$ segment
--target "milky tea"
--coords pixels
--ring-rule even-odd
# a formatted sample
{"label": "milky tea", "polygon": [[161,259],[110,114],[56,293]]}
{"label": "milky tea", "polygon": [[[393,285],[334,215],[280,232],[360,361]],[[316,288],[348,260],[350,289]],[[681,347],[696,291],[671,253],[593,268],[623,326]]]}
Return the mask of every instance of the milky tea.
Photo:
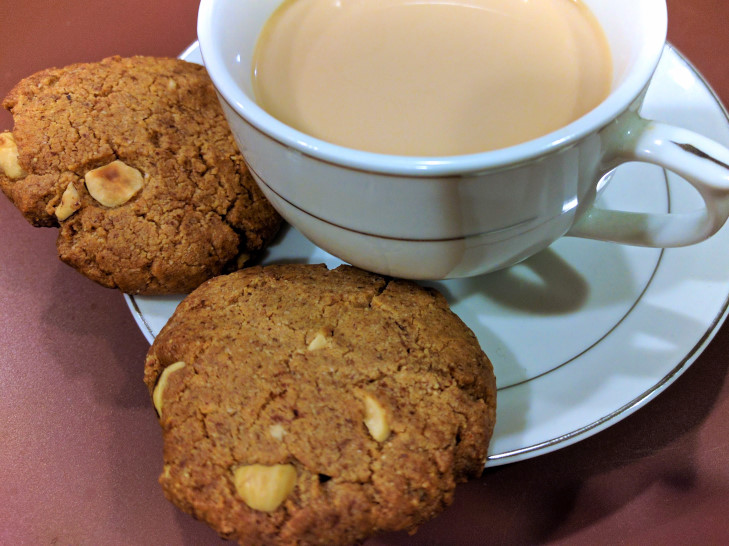
{"label": "milky tea", "polygon": [[315,0],[286,0],[272,15],[258,40],[253,63],[253,84],[257,103],[279,120],[303,132],[329,142],[364,151],[413,156],[441,156],[473,153],[501,148],[534,139],[569,124],[598,105],[610,92],[612,65],[609,47],[598,21],[580,0]]}

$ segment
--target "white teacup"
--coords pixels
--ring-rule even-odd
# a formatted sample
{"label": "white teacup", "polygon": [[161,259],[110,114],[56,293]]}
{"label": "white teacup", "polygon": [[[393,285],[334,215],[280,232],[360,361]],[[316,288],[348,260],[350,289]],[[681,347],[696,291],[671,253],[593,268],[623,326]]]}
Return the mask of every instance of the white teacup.
{"label": "white teacup", "polygon": [[[701,242],[719,230],[729,215],[729,150],[691,131],[643,119],[637,113],[666,42],[667,16],[665,0],[584,0],[602,25],[610,45],[614,68],[612,92],[598,107],[572,123],[541,138],[499,150],[459,156],[413,157],[368,153],[324,142],[281,123],[256,104],[250,79],[253,50],[261,28],[282,0],[201,0],[198,22],[198,34],[203,60],[217,90],[231,128],[258,184],[283,217],[320,247],[352,265],[383,274],[414,279],[438,279],[478,275],[520,262],[565,235],[652,247],[675,247]],[[679,174],[698,190],[706,207],[690,213],[655,214],[607,210],[593,206],[597,195],[604,189],[614,168],[630,160],[657,164]]]}

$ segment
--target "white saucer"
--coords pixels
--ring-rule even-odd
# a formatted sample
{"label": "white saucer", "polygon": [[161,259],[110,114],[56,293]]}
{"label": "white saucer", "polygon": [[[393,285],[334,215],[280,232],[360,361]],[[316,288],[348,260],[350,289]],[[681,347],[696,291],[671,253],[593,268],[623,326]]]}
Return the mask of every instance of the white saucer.
{"label": "white saucer", "polygon": [[[517,267],[477,278],[431,283],[445,294],[456,313],[473,329],[494,364],[499,385],[497,426],[490,447],[487,467],[522,460],[562,448],[594,434],[626,417],[665,389],[698,357],[725,319],[729,297],[729,224],[710,240],[692,247],[663,250],[635,248],[566,237]],[[695,69],[672,47],[667,45],[645,102],[643,116],[687,127],[729,146],[729,125],[726,111]],[[689,210],[700,206],[700,198],[688,184],[659,168],[641,164],[631,164],[619,168],[601,200],[615,208],[660,211]],[[265,257],[264,264],[280,261],[337,264],[341,262],[312,244],[292,228],[287,228]],[[151,342],[169,318],[181,297],[127,297],[127,302],[144,335]],[[194,62],[202,62],[196,43],[180,56]]]}

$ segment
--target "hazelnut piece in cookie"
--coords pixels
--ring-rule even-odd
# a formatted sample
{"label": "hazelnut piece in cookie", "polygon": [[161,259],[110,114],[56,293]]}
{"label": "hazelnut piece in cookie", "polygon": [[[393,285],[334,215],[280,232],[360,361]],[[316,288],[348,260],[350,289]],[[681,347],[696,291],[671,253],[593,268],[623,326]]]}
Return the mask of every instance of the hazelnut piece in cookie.
{"label": "hazelnut piece in cookie", "polygon": [[388,420],[385,408],[373,397],[369,395],[364,396],[365,413],[364,422],[371,436],[378,442],[384,442],[389,436],[391,431]]}
{"label": "hazelnut piece in cookie", "polygon": [[307,347],[308,351],[313,351],[321,349],[326,347],[330,345],[331,341],[329,336],[327,332],[320,330],[309,343]]}
{"label": "hazelnut piece in cookie", "polygon": [[185,362],[181,361],[178,361],[165,368],[162,372],[156,385],[153,392],[153,403],[158,415],[162,416],[163,401],[164,391],[167,385],[169,379],[169,375],[181,369],[185,366]]}
{"label": "hazelnut piece in cookie", "polygon": [[58,220],[61,221],[65,220],[75,213],[81,206],[80,197],[78,191],[73,183],[69,183],[61,198],[61,202],[55,210],[55,214]]}
{"label": "hazelnut piece in cookie", "polygon": [[119,160],[116,160],[106,165],[87,172],[85,176],[86,187],[93,198],[101,204],[111,208],[119,206],[130,200],[144,185],[144,178],[141,172]]}
{"label": "hazelnut piece in cookie", "polygon": [[290,464],[280,464],[269,466],[257,464],[238,467],[234,472],[234,482],[237,492],[246,504],[251,508],[258,511],[271,512],[277,509],[280,505],[293,490],[297,477],[296,469]]}
{"label": "hazelnut piece in cookie", "polygon": [[7,177],[11,179],[19,179],[25,177],[26,173],[19,164],[18,159],[18,147],[11,132],[4,132],[0,134],[0,167]]}

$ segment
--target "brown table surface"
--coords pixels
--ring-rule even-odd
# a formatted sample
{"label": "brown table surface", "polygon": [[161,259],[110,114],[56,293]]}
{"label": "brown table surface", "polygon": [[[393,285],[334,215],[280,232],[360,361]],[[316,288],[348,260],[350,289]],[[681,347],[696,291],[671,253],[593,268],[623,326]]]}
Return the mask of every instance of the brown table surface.
{"label": "brown table surface", "polygon": [[[162,466],[159,427],[140,376],[147,346],[120,293],[97,286],[60,262],[55,254],[55,229],[36,229],[27,224],[4,197],[0,196],[0,544],[176,545],[219,544],[212,530],[181,513],[164,499],[156,480]],[[700,358],[667,390],[642,409],[607,430],[570,447],[531,460],[487,470],[481,479],[458,487],[454,505],[411,537],[401,533],[372,538],[368,545],[417,544],[716,544],[729,541],[729,325],[724,326]],[[5,0],[0,14],[0,98],[21,78],[37,70],[112,55],[146,54],[175,56],[196,39],[197,0]],[[729,0],[669,0],[669,39],[699,69],[726,105],[729,99]],[[12,120],[4,110],[0,115],[0,131],[11,128]]]}

